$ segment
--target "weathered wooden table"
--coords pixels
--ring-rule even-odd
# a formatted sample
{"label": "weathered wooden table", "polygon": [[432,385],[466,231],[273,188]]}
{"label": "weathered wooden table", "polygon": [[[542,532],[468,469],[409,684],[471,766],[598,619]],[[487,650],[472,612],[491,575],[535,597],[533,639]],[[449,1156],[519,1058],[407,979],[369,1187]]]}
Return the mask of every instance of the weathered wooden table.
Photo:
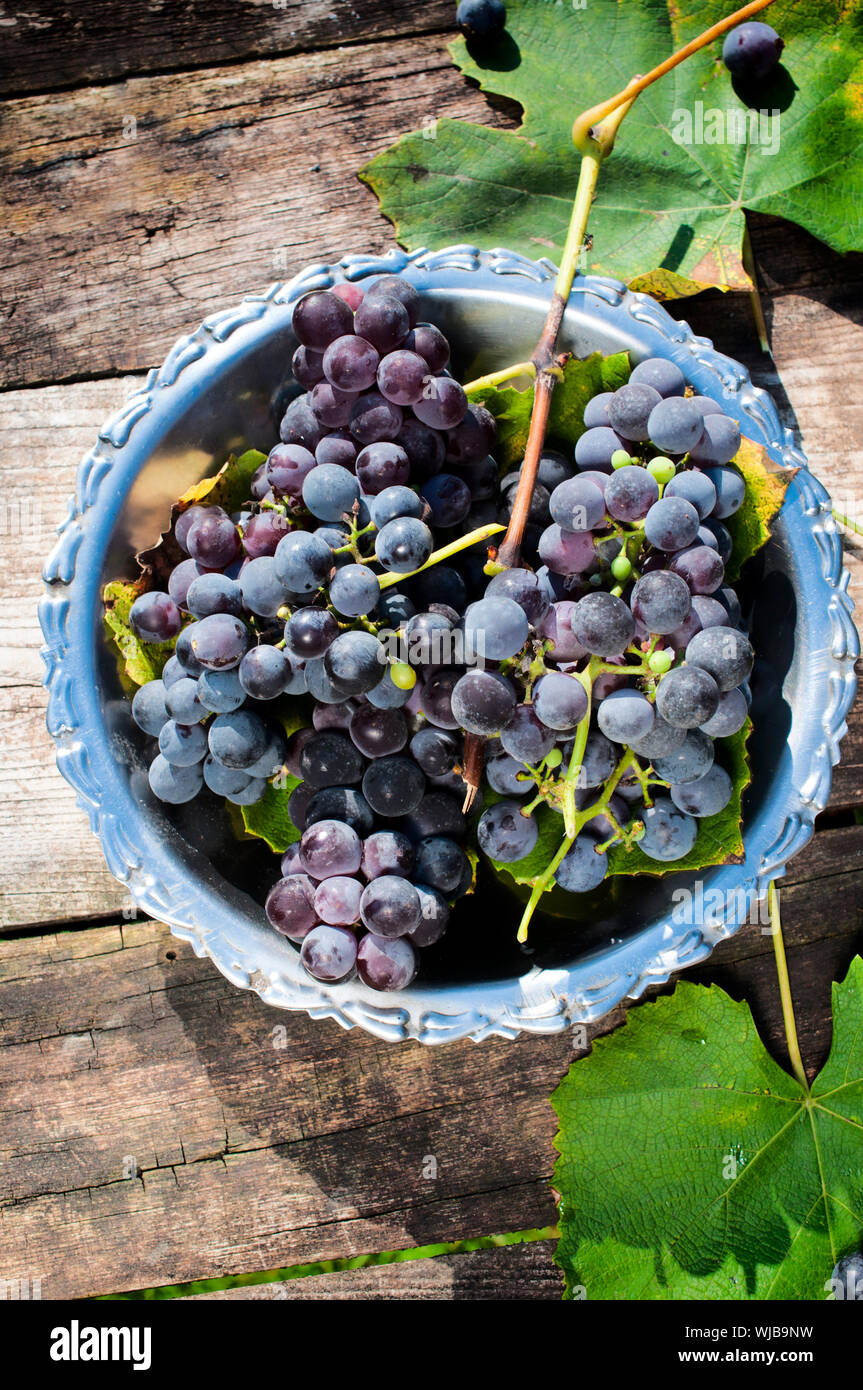
{"label": "weathered wooden table", "polygon": [[[402,132],[442,113],[512,127],[518,112],[468,86],[448,61],[451,1],[365,0],[356,7],[308,0],[147,4],[116,0],[82,8],[55,0],[13,1],[4,8],[2,377],[0,467],[0,887],[3,936],[0,940],[0,1201],[0,1279],[40,1279],[43,1298],[109,1293],[550,1226],[556,1217],[550,1186],[555,1120],[547,1098],[573,1056],[568,1036],[430,1048],[387,1045],[302,1016],[283,1016],[232,987],[157,922],[137,919],[58,771],[45,727],[37,612],[40,565],[64,512],[79,457],[147,368],[204,315],[311,261],[392,245],[392,231],[353,171]],[[862,516],[863,257],[837,257],[788,224],[751,219],[775,362],[758,353],[746,299],[712,293],[674,307],[771,389],[841,510]],[[863,873],[863,703],[858,699],[829,807],[782,885],[782,904],[805,1059],[815,1069],[829,1048],[829,989],[860,945]],[[468,1299],[560,1297],[549,1241],[260,1286],[250,1296]],[[783,1053],[770,939],[749,926],[691,975],[747,997],[776,1056]],[[858,603],[863,599],[863,555],[853,535],[846,547]],[[273,1047],[274,1025],[285,1024],[286,1046]]]}

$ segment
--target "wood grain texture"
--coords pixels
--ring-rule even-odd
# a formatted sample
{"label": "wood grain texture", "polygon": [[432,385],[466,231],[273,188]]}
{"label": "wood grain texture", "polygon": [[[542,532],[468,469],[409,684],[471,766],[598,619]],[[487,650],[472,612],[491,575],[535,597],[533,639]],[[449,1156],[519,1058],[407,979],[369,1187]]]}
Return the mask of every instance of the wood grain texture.
{"label": "wood grain texture", "polygon": [[455,0],[427,0],[420,6],[412,0],[256,0],[160,0],[160,4],[126,0],[100,0],[99,4],[80,5],[68,0],[14,0],[4,6],[3,33],[5,63],[0,84],[0,95],[80,85],[136,74],[190,68],[357,42],[365,38],[384,42],[396,35],[454,31]]}
{"label": "wood grain texture", "polygon": [[187,1301],[317,1301],[334,1299],[352,1301],[560,1301],[563,1290],[562,1273],[553,1262],[554,1241],[538,1241],[519,1245],[395,1263],[191,1296]]}
{"label": "wood grain texture", "polygon": [[1,215],[5,277],[0,361],[5,386],[143,369],[161,360],[177,336],[194,328],[205,315],[300,269],[305,263],[337,259],[346,252],[380,251],[392,244],[392,233],[370,191],[356,179],[356,170],[402,132],[448,114],[507,124],[457,73],[439,37],[308,53],[287,58],[6,102]]}
{"label": "wood grain texture", "polygon": [[0,860],[0,928],[45,922],[54,923],[120,912],[129,897],[108,871],[84,813],[76,807],[75,794],[56,770],[53,745],[45,725],[47,696],[41,684],[44,672],[37,609],[42,593],[41,567],[54,543],[56,528],[65,516],[79,458],[93,446],[100,425],[119,407],[137,383],[132,377],[112,381],[0,394],[0,563],[2,567],[2,597],[0,601]]}

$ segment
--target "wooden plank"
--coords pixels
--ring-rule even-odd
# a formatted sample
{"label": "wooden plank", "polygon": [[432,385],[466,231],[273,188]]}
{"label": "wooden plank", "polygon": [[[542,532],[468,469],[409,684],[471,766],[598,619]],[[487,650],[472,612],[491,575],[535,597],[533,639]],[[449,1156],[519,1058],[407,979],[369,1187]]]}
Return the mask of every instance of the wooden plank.
{"label": "wooden plank", "polygon": [[[0,942],[0,1109],[7,1118],[0,1153],[0,1266],[9,1277],[42,1276],[44,1296],[53,1298],[138,1288],[543,1226],[555,1220],[547,1183],[553,1166],[554,1117],[547,1099],[581,1042],[577,1034],[431,1049],[385,1045],[359,1033],[343,1034],[334,1023],[279,1013],[231,986],[159,924],[143,922]],[[820,1064],[830,1038],[829,981],[841,975],[859,942],[851,909],[863,901],[862,827],[850,827],[806,851],[821,888],[815,917],[808,889],[784,888],[783,914],[803,1052],[811,1067]],[[720,948],[713,960],[690,975],[754,997],[757,1022],[774,1054],[782,1054],[782,1027],[769,941],[756,923]],[[621,1007],[587,1033],[609,1032],[624,1019]],[[842,858],[850,867],[824,876]]]}
{"label": "wooden plank", "polygon": [[[347,1036],[334,1024],[278,1013],[227,983],[156,923],[2,942],[3,1139],[0,1265],[6,1277],[43,1274],[43,1296],[53,1298],[171,1283],[551,1224],[555,1211],[545,1179],[553,1161],[554,1116],[546,1100],[572,1053],[568,1037],[440,1048],[392,1047],[358,1033]],[[272,1035],[275,1025],[286,1027],[285,1047]]]}
{"label": "wooden plank", "polygon": [[4,318],[0,352],[6,386],[141,369],[161,360],[179,333],[192,330],[205,315],[277,279],[286,279],[308,262],[335,259],[347,252],[384,250],[393,239],[371,193],[356,177],[356,170],[402,132],[443,115],[512,123],[458,75],[440,38],[430,37],[371,47],[363,45],[168,77],[133,79],[125,83],[9,102],[4,107]]}
{"label": "wooden plank", "polygon": [[42,593],[41,566],[54,542],[56,528],[65,516],[78,460],[94,443],[99,427],[135,387],[135,377],[0,395],[0,550],[3,578],[3,602],[0,606],[0,833],[4,846],[0,862],[0,928],[118,914],[129,900],[123,888],[108,872],[84,813],[76,808],[75,794],[56,770],[53,745],[45,725],[47,697],[41,683],[44,671],[37,609]]}
{"label": "wooden plank", "polygon": [[358,6],[326,0],[209,0],[205,3],[171,0],[142,5],[134,0],[107,0],[83,8],[69,0],[15,0],[4,6],[4,62],[0,96],[87,84],[145,72],[165,72],[356,42],[363,39],[386,41],[397,35],[446,31],[454,33],[454,0],[427,0],[421,7],[410,0],[363,0]]}
{"label": "wooden plank", "polygon": [[563,1286],[562,1272],[553,1264],[554,1241],[540,1241],[492,1249],[408,1261],[196,1295],[184,1301],[301,1301],[323,1300],[374,1301],[387,1300],[428,1301],[561,1301]]}

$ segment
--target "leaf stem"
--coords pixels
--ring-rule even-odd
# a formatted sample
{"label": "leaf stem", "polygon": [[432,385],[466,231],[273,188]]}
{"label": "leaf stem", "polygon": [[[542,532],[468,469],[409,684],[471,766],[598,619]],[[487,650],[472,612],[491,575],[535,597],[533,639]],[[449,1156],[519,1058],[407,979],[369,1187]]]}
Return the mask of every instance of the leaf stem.
{"label": "leaf stem", "polygon": [[781,926],[779,903],[775,882],[771,881],[768,890],[768,903],[779,987],[788,1051],[794,1075],[808,1097],[810,1088],[803,1064],[799,1046],[784,941]]}
{"label": "leaf stem", "polygon": [[425,563],[417,569],[406,573],[390,572],[380,577],[380,589],[384,590],[428,569],[479,542],[486,540],[505,529],[502,524],[490,523],[467,534],[433,552]]}
{"label": "leaf stem", "polygon": [[750,302],[761,349],[766,355],[770,355],[770,348],[765,318],[758,283],[756,265],[749,232],[748,224],[744,215],[744,223],[742,245],[742,264],[752,283],[752,289],[750,293]]}
{"label": "leaf stem", "polygon": [[465,393],[470,393],[493,389],[513,378],[526,375],[535,378],[536,374],[536,367],[532,360],[518,363],[478,378],[464,386]]}

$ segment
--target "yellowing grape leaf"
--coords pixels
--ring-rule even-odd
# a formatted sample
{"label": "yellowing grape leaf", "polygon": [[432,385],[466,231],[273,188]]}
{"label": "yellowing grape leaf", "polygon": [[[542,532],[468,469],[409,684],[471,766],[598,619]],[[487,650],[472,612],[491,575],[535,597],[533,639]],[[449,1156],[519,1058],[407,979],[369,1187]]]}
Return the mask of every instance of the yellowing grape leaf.
{"label": "yellowing grape leaf", "polygon": [[174,640],[159,644],[141,642],[129,625],[129,613],[132,605],[147,586],[141,581],[134,583],[115,581],[105,586],[102,597],[105,604],[104,622],[108,634],[123,660],[123,672],[136,688],[160,677],[165,663],[171,655],[175,644]]}
{"label": "yellowing grape leaf", "polygon": [[[642,93],[624,120],[612,157],[603,165],[588,227],[594,241],[580,269],[614,276],[665,299],[707,288],[742,289],[752,284],[742,261],[746,209],[791,219],[838,251],[863,250],[863,25],[860,5],[839,0],[776,0],[765,17],[787,43],[777,72],[749,95],[753,109],[736,93],[721,59],[721,39],[692,56]],[[439,247],[468,240],[486,248],[505,246],[530,257],[560,258],[580,168],[570,134],[575,115],[619,92],[635,74],[645,73],[731,12],[724,0],[704,0],[684,8],[672,0],[588,0],[584,5],[508,0],[506,32],[480,54],[458,39],[449,50],[461,71],[487,91],[519,103],[524,119],[516,132],[447,118],[401,139],[361,170],[404,245]]]}
{"label": "yellowing grape leaf", "polygon": [[560,1196],[560,1240],[555,1257],[566,1277],[566,1300],[820,1300],[827,1297],[836,1260],[860,1247],[863,1224],[863,961],[857,957],[843,982],[833,986],[833,1037],[830,1055],[809,1094],[765,1052],[747,1004],[735,1002],[720,989],[679,982],[673,995],[629,1011],[623,1027],[593,1043],[592,1054],[575,1062],[551,1098],[560,1123],[554,1185]]}
{"label": "yellowing grape leaf", "polygon": [[774,470],[766,449],[745,437],[733,462],[743,475],[747,486],[744,500],[739,510],[723,522],[731,534],[733,542],[732,554],[726,567],[726,582],[734,582],[739,576],[743,564],[765,544],[770,535],[770,525],[782,506],[787,489],[796,471],[792,469]]}

